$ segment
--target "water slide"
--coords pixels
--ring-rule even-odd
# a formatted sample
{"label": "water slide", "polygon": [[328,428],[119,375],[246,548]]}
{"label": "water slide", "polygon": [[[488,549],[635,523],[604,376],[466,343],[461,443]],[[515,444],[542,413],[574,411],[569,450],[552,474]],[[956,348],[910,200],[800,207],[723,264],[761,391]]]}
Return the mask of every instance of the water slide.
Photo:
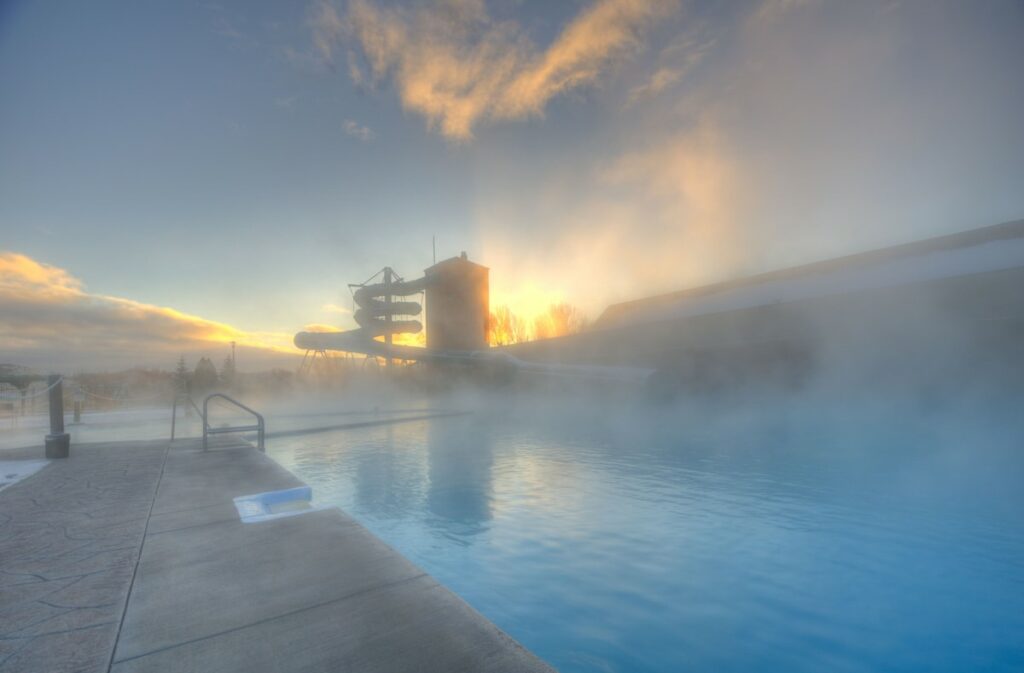
{"label": "water slide", "polygon": [[[376,337],[384,337],[389,341],[394,334],[416,334],[423,330],[422,322],[411,317],[420,315],[422,308],[420,303],[413,301],[393,301],[391,297],[406,297],[420,293],[427,287],[426,277],[410,281],[391,281],[391,269],[385,269],[385,282],[361,285],[354,293],[354,300],[358,307],[353,316],[360,328],[344,332],[299,332],[293,340],[297,348],[314,351],[335,350],[387,357],[404,357],[400,355],[389,355],[388,350],[394,347],[389,343],[376,341]],[[412,349],[418,351],[426,349]]]}
{"label": "water slide", "polygon": [[[332,350],[419,362],[479,365],[506,370],[572,378],[624,381],[644,381],[653,370],[628,367],[589,365],[568,365],[526,361],[499,350],[485,350],[465,351],[436,349],[390,344],[390,337],[396,334],[416,334],[423,330],[422,322],[411,317],[420,315],[423,306],[413,301],[394,301],[391,297],[407,297],[424,291],[428,283],[427,277],[409,281],[391,281],[391,270],[385,268],[385,282],[360,285],[353,295],[357,308],[353,317],[360,328],[343,332],[299,332],[294,338],[295,347],[309,351],[323,351]],[[376,337],[386,337],[384,342]]]}
{"label": "water slide", "polygon": [[413,301],[392,301],[391,297],[405,297],[420,293],[425,289],[427,282],[425,277],[411,281],[393,281],[360,286],[354,293],[355,302],[359,307],[354,314],[354,319],[360,327],[359,329],[365,337],[373,337],[407,333],[419,333],[423,328],[422,322],[414,319],[394,319],[399,316],[418,316],[422,311],[421,303]]}

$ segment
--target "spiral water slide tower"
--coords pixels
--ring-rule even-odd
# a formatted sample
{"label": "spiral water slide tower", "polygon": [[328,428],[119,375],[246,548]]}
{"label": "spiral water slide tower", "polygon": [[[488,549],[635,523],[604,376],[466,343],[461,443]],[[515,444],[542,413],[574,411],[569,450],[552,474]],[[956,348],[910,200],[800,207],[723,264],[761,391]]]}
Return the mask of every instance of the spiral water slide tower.
{"label": "spiral water slide tower", "polygon": [[422,322],[413,318],[422,312],[422,305],[414,301],[396,301],[394,297],[406,297],[422,293],[426,285],[426,277],[412,281],[396,280],[393,271],[389,266],[383,269],[384,282],[375,284],[363,284],[356,289],[353,296],[358,307],[353,316],[360,328],[353,335],[365,340],[383,336],[385,345],[391,346],[395,334],[415,334],[421,332],[423,328]]}
{"label": "spiral water slide tower", "polygon": [[[647,369],[533,362],[520,359],[505,351],[488,347],[487,336],[489,313],[489,269],[472,262],[463,253],[426,269],[422,278],[407,281],[397,277],[390,268],[383,269],[383,282],[356,284],[353,298],[358,308],[353,315],[359,329],[342,332],[299,332],[294,339],[295,346],[308,352],[342,351],[392,359],[496,368],[504,371],[529,372],[548,376],[623,381],[645,380],[650,373]],[[406,299],[422,292],[426,297],[426,348],[392,344],[394,335],[419,333],[425,328],[418,318],[424,308],[417,302]]]}
{"label": "spiral water slide tower", "polygon": [[[469,261],[464,253],[459,257],[451,258],[426,269],[423,277],[413,280],[402,280],[389,267],[382,270],[382,282],[356,284],[353,296],[357,309],[353,316],[359,328],[354,330],[328,333],[302,332],[296,335],[294,340],[296,347],[309,351],[337,350],[383,357],[419,361],[465,359],[487,348],[486,334],[489,311],[488,298],[488,268]],[[426,348],[393,345],[393,336],[403,334],[417,334],[423,330],[423,324],[417,318],[424,309],[419,302],[406,298],[425,293],[428,314],[427,320]]]}

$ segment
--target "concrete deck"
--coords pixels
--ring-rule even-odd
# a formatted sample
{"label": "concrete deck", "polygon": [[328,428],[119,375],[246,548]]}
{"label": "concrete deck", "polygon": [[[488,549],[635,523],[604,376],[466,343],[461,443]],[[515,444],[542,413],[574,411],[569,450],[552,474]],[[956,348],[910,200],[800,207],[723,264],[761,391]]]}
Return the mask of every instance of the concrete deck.
{"label": "concrete deck", "polygon": [[[0,492],[0,671],[246,671],[548,671],[552,670],[462,601],[338,509],[324,510],[258,523],[241,523],[231,499],[237,496],[298,486],[301,482],[269,458],[246,446],[226,446],[203,453],[194,441],[75,445],[71,456]],[[4,452],[4,459],[37,458],[42,448],[26,452]]]}

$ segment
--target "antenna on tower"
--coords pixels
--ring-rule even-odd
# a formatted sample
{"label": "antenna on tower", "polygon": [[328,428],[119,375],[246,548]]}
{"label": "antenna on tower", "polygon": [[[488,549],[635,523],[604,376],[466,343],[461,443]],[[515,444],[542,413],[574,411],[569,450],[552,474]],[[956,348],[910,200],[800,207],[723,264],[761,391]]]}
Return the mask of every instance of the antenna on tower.
{"label": "antenna on tower", "polygon": [[436,265],[436,236],[435,234],[432,238],[433,261],[434,262],[432,263]]}

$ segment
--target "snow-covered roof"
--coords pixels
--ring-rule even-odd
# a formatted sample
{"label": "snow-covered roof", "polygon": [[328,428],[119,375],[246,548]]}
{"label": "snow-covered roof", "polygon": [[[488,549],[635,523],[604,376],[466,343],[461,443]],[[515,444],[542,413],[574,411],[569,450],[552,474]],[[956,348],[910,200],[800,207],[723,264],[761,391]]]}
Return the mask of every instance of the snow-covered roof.
{"label": "snow-covered roof", "polygon": [[865,290],[878,289],[959,276],[1024,267],[1024,219],[1007,223],[777,271],[610,306],[595,323],[595,328],[605,328],[743,309]]}

